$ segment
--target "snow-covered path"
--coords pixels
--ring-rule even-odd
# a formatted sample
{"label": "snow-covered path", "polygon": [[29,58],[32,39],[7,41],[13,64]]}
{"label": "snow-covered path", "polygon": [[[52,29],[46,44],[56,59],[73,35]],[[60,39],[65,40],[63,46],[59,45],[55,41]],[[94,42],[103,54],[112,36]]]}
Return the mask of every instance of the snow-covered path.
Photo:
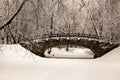
{"label": "snow-covered path", "polygon": [[1,46],[0,59],[0,80],[120,80],[120,47],[117,48],[100,58],[96,59],[61,59],[43,58],[39,57],[35,55],[23,48],[19,45],[3,45]]}

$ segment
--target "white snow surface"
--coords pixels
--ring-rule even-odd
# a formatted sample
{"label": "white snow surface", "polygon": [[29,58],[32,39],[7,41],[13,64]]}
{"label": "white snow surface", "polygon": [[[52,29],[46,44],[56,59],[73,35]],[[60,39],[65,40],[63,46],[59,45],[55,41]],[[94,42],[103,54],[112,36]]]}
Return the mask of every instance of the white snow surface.
{"label": "white snow surface", "polygon": [[55,48],[51,48],[51,53],[50,54],[48,53],[49,49],[45,51],[44,55],[49,58],[79,58],[77,59],[84,58],[90,58],[88,59],[93,58],[94,58],[94,54],[90,49],[86,48],[69,48],[68,52],[67,50],[66,52],[66,48],[61,48],[61,49],[54,47]]}
{"label": "white snow surface", "polygon": [[40,57],[35,55],[29,51],[25,49],[18,44],[14,44],[16,45],[1,45],[0,52],[0,80],[120,80],[120,47],[117,48],[108,53],[101,57],[96,59],[62,59],[44,58]]}

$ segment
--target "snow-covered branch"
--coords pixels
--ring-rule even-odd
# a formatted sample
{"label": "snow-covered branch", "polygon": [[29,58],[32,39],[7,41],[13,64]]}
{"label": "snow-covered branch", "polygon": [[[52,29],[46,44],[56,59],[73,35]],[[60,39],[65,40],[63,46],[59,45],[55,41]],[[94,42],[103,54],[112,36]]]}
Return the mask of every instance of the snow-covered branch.
{"label": "snow-covered branch", "polygon": [[5,26],[10,24],[12,21],[17,15],[20,11],[27,0],[24,0],[21,4],[17,11],[5,22],[0,26],[0,30],[4,29]]}

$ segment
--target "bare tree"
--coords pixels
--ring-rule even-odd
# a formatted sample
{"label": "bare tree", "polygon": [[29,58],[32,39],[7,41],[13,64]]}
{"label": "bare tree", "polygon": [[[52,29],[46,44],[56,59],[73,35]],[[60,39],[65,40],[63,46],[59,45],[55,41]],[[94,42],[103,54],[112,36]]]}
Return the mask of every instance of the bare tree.
{"label": "bare tree", "polygon": [[[119,39],[118,35],[120,35],[119,32],[119,18],[120,20],[119,14],[120,14],[119,10],[120,8],[118,3],[120,3],[118,0],[88,0],[90,1],[83,0],[79,0],[80,2],[75,1],[77,0],[70,0],[74,2],[68,3],[67,0],[23,0],[22,2],[14,0],[12,0],[12,3],[6,3],[2,13],[4,17],[3,23],[0,27],[1,32],[1,36],[6,36],[6,40],[4,39],[7,42],[13,43],[17,43],[23,39],[30,40],[28,39],[32,39],[35,37],[40,37],[44,34],[49,33],[75,33],[94,34],[95,34],[101,38],[103,38],[100,36],[108,36],[110,40],[115,40]],[[78,7],[80,8],[75,8]],[[7,1],[9,0],[5,0]],[[4,33],[5,31],[5,35]]]}

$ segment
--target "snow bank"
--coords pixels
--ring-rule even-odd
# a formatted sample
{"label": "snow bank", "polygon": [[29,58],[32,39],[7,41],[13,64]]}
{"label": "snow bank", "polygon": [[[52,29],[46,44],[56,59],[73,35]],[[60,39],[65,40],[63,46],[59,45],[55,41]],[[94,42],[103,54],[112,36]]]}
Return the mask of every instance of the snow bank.
{"label": "snow bank", "polygon": [[115,49],[111,51],[99,58],[99,60],[103,61],[101,60],[103,60],[107,62],[120,62],[120,47],[119,47],[115,48]]}
{"label": "snow bank", "polygon": [[23,63],[26,62],[34,62],[35,58],[37,61],[38,57],[38,56],[35,55],[21,46],[22,45],[16,44],[12,44],[14,45],[1,45],[0,48],[0,61],[4,61],[9,62],[11,61],[14,65],[15,64],[19,62]]}
{"label": "snow bank", "polygon": [[119,47],[102,57],[97,59],[60,59],[46,58],[42,58],[35,55],[23,48],[19,45],[18,44],[16,45],[3,45],[1,46],[0,59],[0,80],[120,80],[120,56],[119,51],[120,53],[120,47]]}

